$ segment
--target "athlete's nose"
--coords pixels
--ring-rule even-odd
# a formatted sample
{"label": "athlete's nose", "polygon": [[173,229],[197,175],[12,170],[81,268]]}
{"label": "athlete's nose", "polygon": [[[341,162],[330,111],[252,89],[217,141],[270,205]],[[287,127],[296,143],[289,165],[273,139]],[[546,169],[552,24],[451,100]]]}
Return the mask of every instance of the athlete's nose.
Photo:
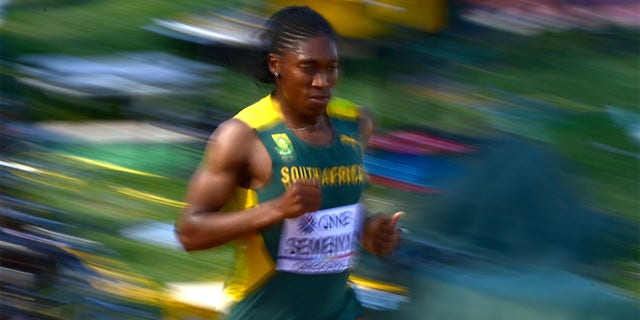
{"label": "athlete's nose", "polygon": [[333,80],[333,73],[330,71],[320,70],[313,75],[312,81],[311,85],[314,87],[321,88],[331,87]]}
{"label": "athlete's nose", "polygon": [[327,76],[323,73],[325,72],[319,72],[315,74],[312,81],[312,86],[317,87],[325,87],[328,85],[328,81]]}

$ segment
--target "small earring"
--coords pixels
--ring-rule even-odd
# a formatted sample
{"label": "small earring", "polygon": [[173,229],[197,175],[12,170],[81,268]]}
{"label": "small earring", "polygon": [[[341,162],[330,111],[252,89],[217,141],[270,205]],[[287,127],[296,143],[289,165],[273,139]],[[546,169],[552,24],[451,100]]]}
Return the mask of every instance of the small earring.
{"label": "small earring", "polygon": [[276,79],[279,78],[279,73],[276,71],[274,71],[274,76]]}

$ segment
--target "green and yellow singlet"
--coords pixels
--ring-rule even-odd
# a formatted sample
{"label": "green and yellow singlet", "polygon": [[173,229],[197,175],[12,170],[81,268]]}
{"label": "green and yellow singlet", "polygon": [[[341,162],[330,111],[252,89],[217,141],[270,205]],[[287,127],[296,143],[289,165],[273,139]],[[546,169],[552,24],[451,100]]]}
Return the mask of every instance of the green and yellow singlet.
{"label": "green and yellow singlet", "polygon": [[279,105],[270,95],[237,113],[235,117],[252,127],[268,151],[272,161],[272,177],[266,185],[256,190],[237,188],[232,201],[223,209],[228,211],[244,209],[280,196],[289,185],[299,179],[316,179],[322,183],[322,206],[320,211],[272,225],[256,233],[235,241],[236,255],[236,267],[233,274],[226,284],[225,291],[237,301],[228,319],[346,319],[353,320],[361,311],[361,307],[347,281],[349,271],[347,266],[359,224],[353,213],[355,205],[359,200],[364,186],[363,155],[358,122],[360,109],[353,103],[337,98],[332,98],[326,110],[335,135],[327,145],[311,145],[298,138],[292,131],[285,126]]}

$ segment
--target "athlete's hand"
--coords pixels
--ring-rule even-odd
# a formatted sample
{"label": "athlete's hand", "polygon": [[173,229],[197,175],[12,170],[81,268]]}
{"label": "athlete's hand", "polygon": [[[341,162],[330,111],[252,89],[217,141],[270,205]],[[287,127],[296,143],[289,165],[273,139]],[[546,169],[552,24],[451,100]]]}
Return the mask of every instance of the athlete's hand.
{"label": "athlete's hand", "polygon": [[398,225],[398,221],[405,213],[401,211],[390,217],[382,216],[373,216],[368,218],[365,225],[362,242],[363,246],[369,251],[378,255],[386,255],[391,253],[395,249],[399,242],[401,233]]}
{"label": "athlete's hand", "polygon": [[308,212],[313,212],[320,209],[322,200],[321,193],[321,187],[319,181],[315,180],[298,180],[286,189],[283,195],[278,198],[275,202],[276,209],[281,212],[284,218],[294,218]]}

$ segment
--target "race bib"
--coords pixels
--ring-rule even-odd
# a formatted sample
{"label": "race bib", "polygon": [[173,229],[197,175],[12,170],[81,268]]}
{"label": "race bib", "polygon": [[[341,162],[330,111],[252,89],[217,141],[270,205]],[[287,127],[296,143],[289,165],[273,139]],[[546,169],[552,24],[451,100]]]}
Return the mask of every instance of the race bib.
{"label": "race bib", "polygon": [[305,214],[296,218],[284,220],[278,249],[277,270],[306,274],[314,274],[337,273],[347,270],[351,265],[356,243],[360,230],[362,221],[358,204],[344,206],[321,210]]}

